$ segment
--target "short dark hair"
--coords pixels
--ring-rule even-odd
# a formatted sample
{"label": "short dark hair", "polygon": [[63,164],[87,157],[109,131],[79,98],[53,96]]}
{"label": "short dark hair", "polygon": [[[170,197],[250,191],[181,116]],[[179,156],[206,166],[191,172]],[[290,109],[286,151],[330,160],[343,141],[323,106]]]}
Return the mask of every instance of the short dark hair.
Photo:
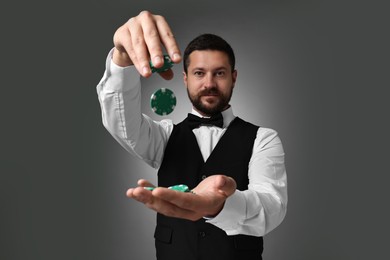
{"label": "short dark hair", "polygon": [[224,39],[219,36],[212,34],[201,34],[190,42],[187,46],[184,52],[183,65],[186,74],[189,64],[189,56],[193,51],[210,50],[220,51],[226,53],[228,56],[232,71],[234,71],[235,67],[235,57],[234,52],[232,48]]}

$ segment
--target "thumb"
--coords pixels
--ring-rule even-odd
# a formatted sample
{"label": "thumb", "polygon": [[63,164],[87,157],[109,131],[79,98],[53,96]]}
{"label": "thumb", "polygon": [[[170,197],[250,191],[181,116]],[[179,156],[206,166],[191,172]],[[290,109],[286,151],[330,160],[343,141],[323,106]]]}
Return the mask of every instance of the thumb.
{"label": "thumb", "polygon": [[228,197],[232,195],[235,192],[237,185],[234,179],[230,177],[223,175],[221,175],[216,178],[216,186],[220,193],[221,192],[224,196]]}

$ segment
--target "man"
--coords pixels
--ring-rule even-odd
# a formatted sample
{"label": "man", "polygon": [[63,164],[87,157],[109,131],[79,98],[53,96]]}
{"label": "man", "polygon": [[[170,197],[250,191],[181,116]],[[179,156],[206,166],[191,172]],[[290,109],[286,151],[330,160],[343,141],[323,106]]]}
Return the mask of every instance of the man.
{"label": "man", "polygon": [[[140,76],[147,78],[151,76],[150,59],[157,68],[163,66],[162,45],[166,50],[173,62],[179,63],[182,57],[170,27],[163,17],[143,11],[118,29],[114,36],[114,49],[108,56],[105,73],[97,88],[104,124],[107,129],[120,144],[132,154],[158,170],[158,188],[151,191],[143,187],[154,186],[146,180],[138,180],[139,187],[128,189],[127,196],[140,202],[157,212],[157,226],[155,232],[155,240],[157,259],[241,259],[262,259],[263,243],[262,236],[269,232],[281,223],[286,213],[287,199],[287,182],[284,164],[284,153],[280,139],[274,130],[253,125],[235,116],[229,103],[237,78],[234,53],[229,44],[218,36],[210,34],[200,35],[190,42],[184,53],[183,62],[184,67],[183,78],[193,110],[184,121],[175,126],[170,120],[154,121],[141,113],[140,98]],[[193,192],[185,193],[168,189],[167,187],[178,184],[187,184]],[[165,79],[171,79],[174,73],[170,70],[159,74]]]}

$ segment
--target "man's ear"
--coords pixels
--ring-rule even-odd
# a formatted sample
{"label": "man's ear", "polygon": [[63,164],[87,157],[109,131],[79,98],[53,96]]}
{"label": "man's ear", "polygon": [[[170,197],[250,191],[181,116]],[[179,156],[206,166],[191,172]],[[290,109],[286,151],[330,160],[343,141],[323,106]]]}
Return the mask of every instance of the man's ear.
{"label": "man's ear", "polygon": [[234,70],[232,73],[232,77],[233,87],[235,83],[236,83],[237,77],[237,70]]}
{"label": "man's ear", "polygon": [[186,88],[187,88],[188,85],[187,80],[187,75],[184,71],[182,72],[183,76],[183,81]]}

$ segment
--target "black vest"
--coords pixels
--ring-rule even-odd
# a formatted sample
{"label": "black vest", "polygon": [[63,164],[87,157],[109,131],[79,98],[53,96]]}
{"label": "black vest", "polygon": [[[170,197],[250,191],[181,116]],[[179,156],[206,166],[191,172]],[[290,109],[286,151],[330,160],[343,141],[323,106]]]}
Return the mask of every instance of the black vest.
{"label": "black vest", "polygon": [[[205,163],[204,161],[195,136],[185,120],[174,127],[166,148],[163,161],[158,173],[158,185],[164,187],[180,184],[186,184],[191,189],[208,176],[215,174],[224,174],[235,179],[238,190],[246,190],[248,186],[248,165],[252,154],[253,144],[257,133],[258,127],[235,117]],[[199,259],[206,260],[257,260],[262,259],[263,243],[262,237],[258,237],[243,235],[228,236],[224,231],[202,219],[194,221],[168,217],[157,213],[157,224],[155,232],[156,253],[159,260],[195,260]]]}

